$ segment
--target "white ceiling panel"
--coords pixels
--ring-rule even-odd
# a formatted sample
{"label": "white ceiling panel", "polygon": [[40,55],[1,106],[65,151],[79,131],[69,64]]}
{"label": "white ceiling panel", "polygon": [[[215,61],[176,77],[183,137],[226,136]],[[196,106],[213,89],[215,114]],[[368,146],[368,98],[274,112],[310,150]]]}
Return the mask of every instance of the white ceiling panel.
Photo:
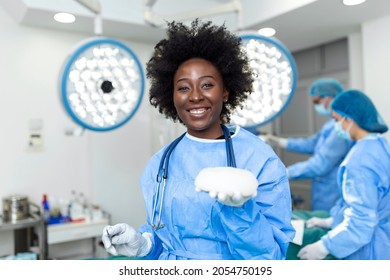
{"label": "white ceiling panel", "polygon": [[[343,6],[340,0],[196,0],[157,0],[152,7],[152,12],[156,15],[163,16],[169,19],[197,14],[204,15],[207,11],[218,10],[234,2],[239,4],[241,8],[239,14],[234,11],[200,17],[205,20],[211,20],[218,24],[225,23],[230,30],[248,29],[252,30],[264,27],[274,27],[277,31],[276,37],[292,51],[295,51],[342,38],[353,32],[359,31],[361,23],[390,14],[390,0],[368,0],[361,5],[352,7]],[[78,32],[93,35],[95,14],[75,0],[0,0],[0,5],[18,22],[22,25],[54,29],[72,32]],[[153,2],[155,0],[100,0],[103,31],[103,36],[123,38],[143,42],[155,43],[164,36],[164,30],[150,25],[144,19],[145,5],[146,1]],[[78,20],[72,24],[59,24],[52,19],[55,12],[73,12]]]}

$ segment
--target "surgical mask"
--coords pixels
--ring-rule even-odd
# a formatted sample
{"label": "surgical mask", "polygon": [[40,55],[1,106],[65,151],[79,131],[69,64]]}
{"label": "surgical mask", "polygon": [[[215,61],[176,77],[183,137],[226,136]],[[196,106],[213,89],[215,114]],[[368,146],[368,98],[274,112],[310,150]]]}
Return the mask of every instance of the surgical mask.
{"label": "surgical mask", "polygon": [[330,116],[330,111],[327,109],[321,104],[316,104],[314,107],[317,113],[319,113],[321,115],[326,116]]}
{"label": "surgical mask", "polygon": [[351,127],[352,123],[350,125],[347,129],[348,130],[344,130],[342,127],[342,124],[345,118],[344,118],[340,121],[335,123],[335,130],[338,136],[342,138],[347,140],[351,140],[351,137],[349,131]]}

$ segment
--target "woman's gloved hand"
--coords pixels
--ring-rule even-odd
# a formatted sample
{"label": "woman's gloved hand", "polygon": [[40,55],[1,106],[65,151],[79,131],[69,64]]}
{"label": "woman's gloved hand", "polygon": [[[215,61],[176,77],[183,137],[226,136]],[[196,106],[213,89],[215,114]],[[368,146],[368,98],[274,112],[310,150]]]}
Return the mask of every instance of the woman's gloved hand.
{"label": "woman's gloved hand", "polygon": [[199,173],[195,180],[195,189],[199,192],[205,192],[209,194],[209,196],[215,199],[225,205],[236,207],[240,207],[249,199],[256,197],[258,184],[256,177],[251,172],[247,170],[231,167],[215,167],[211,168],[205,168]]}
{"label": "woman's gloved hand", "polygon": [[297,255],[300,259],[307,260],[321,260],[325,258],[329,253],[322,240],[320,240],[312,244],[310,244],[304,247],[299,251]]}
{"label": "woman's gloved hand", "polygon": [[306,222],[306,227],[309,228],[315,227],[319,227],[327,229],[331,228],[332,223],[333,221],[333,217],[323,218],[314,217],[309,219]]}
{"label": "woman's gloved hand", "polygon": [[224,192],[220,192],[210,191],[209,194],[210,197],[215,199],[221,203],[228,206],[239,207],[240,207],[248,200],[252,198],[256,197],[257,193],[252,194],[254,195],[248,196],[243,196],[242,193],[238,192],[234,192],[234,193],[230,195],[230,194]]}
{"label": "woman's gloved hand", "polygon": [[259,138],[260,138],[268,144],[272,146],[280,147],[282,148],[286,148],[287,146],[287,142],[288,142],[287,138],[278,137],[271,134],[263,134],[265,135],[260,135]]}
{"label": "woman's gloved hand", "polygon": [[107,226],[103,229],[102,240],[107,252],[113,255],[119,255],[131,257],[142,257],[147,255],[150,251],[152,247],[151,237],[150,233],[143,233],[142,235],[138,232],[132,227],[124,223],[123,223],[112,226]]}

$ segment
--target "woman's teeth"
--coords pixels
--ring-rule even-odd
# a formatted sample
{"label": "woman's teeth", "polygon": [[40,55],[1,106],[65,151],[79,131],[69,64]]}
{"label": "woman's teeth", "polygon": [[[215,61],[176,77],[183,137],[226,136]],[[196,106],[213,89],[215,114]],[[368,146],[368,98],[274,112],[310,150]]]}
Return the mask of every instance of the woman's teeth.
{"label": "woman's teeth", "polygon": [[207,110],[205,108],[202,108],[198,109],[191,109],[190,112],[192,114],[201,114],[205,112]]}

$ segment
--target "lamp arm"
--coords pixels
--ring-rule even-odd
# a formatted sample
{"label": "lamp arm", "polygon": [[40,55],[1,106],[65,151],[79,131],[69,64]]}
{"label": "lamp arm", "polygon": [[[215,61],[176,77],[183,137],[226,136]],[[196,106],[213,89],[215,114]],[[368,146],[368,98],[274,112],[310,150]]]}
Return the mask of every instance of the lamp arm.
{"label": "lamp arm", "polygon": [[102,20],[101,9],[101,5],[99,0],[75,0],[79,3],[91,11],[95,14],[94,23],[94,31],[95,35],[99,36],[102,35],[102,28],[103,30],[102,24],[103,26]]}
{"label": "lamp arm", "polygon": [[96,14],[100,14],[101,12],[101,5],[99,0],[74,0],[79,3],[91,11]]}

